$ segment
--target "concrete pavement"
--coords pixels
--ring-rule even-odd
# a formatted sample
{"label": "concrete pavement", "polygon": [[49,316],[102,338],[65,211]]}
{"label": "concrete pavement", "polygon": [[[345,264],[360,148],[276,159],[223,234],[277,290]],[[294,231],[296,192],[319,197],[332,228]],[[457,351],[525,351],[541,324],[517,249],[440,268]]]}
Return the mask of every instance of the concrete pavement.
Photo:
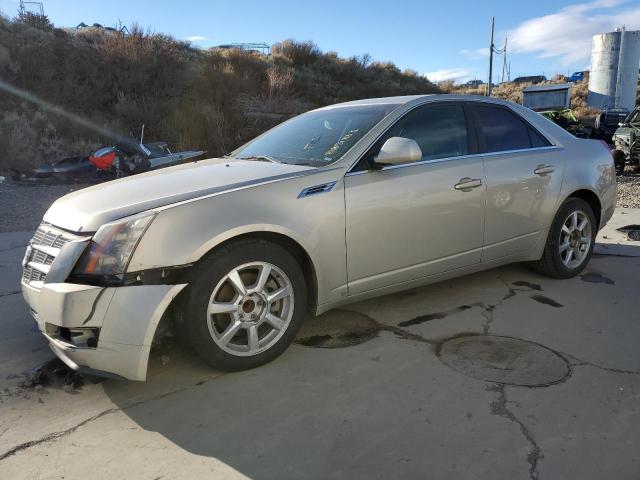
{"label": "concrete pavement", "polygon": [[[51,357],[38,333],[34,333],[18,291],[19,263],[29,234],[0,234],[0,381],[4,390],[0,397],[0,478],[313,478],[636,479],[640,477],[640,320],[638,294],[640,275],[640,243],[623,240],[615,230],[602,232],[598,252],[582,276],[566,281],[549,280],[518,264],[349,306],[308,321],[299,336],[299,342],[273,363],[251,371],[228,374],[212,371],[175,343],[163,347],[154,354],[147,383],[86,380],[82,388],[61,388],[65,381],[35,388],[21,388],[22,373]],[[463,375],[492,368],[499,374],[539,367],[535,373],[561,379],[546,387],[528,388]],[[442,362],[448,339],[484,333],[472,356],[456,350],[458,357]],[[531,345],[563,360],[544,364],[525,353]],[[495,340],[505,336],[535,342],[502,346]],[[640,212],[630,210],[620,222],[640,225]],[[566,365],[567,375],[553,376]]]}

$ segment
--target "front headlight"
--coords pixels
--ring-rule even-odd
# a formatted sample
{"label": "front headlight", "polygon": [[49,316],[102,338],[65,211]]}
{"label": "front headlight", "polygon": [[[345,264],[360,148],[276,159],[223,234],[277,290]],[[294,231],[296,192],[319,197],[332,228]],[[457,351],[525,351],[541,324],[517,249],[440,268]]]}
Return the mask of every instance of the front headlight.
{"label": "front headlight", "polygon": [[75,268],[74,273],[81,275],[122,275],[126,270],[132,255],[140,239],[155,216],[155,213],[138,215],[127,219],[103,225],[93,237],[89,249],[83,254]]}

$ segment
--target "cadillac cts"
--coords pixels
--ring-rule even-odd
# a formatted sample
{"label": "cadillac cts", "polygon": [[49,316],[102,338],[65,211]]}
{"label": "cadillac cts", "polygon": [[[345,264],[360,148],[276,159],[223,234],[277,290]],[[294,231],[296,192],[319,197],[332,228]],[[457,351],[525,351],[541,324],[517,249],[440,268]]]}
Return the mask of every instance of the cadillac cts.
{"label": "cadillac cts", "polygon": [[59,198],[48,211],[25,253],[22,289],[31,312],[54,352],[73,369],[144,381],[151,344],[161,319],[171,321],[201,358],[216,368],[233,370],[257,367],[279,356],[292,342],[307,312],[317,315],[339,305],[515,262],[530,262],[550,277],[569,278],[586,268],[597,231],[612,217],[617,193],[612,155],[598,141],[575,138],[540,115],[519,105],[484,97],[444,96],[412,96],[355,101],[314,110],[283,123],[226,156],[134,176],[84,189]]}

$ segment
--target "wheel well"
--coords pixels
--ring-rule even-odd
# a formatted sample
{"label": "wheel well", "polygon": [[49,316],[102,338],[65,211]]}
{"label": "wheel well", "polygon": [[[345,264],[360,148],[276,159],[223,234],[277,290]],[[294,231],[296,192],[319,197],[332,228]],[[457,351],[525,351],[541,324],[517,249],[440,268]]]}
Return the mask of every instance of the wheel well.
{"label": "wheel well", "polygon": [[599,229],[601,217],[601,204],[599,199],[596,194],[589,190],[583,189],[572,193],[568,198],[579,198],[585,201],[589,204],[593,211],[596,218],[596,221]]}
{"label": "wheel well", "polygon": [[257,239],[267,241],[278,245],[282,247],[294,256],[302,269],[307,288],[308,296],[308,305],[310,310],[314,309],[317,304],[317,278],[315,268],[311,259],[306,251],[299,243],[287,236],[279,233],[271,232],[252,232],[233,237],[224,241],[205,254],[202,258],[206,257],[219,248],[239,240],[252,239]]}

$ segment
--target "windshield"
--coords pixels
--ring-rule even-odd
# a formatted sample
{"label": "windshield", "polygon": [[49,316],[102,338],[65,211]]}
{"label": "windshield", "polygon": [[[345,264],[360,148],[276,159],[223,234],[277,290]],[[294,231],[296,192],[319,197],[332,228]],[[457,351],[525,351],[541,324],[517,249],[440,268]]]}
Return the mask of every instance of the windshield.
{"label": "windshield", "polygon": [[292,119],[274,128],[252,142],[234,151],[231,156],[235,158],[248,158],[260,160],[270,160],[285,163],[301,165],[322,166],[335,162],[390,112],[395,108],[398,104],[386,104],[382,105],[363,105],[339,107],[308,112]]}

